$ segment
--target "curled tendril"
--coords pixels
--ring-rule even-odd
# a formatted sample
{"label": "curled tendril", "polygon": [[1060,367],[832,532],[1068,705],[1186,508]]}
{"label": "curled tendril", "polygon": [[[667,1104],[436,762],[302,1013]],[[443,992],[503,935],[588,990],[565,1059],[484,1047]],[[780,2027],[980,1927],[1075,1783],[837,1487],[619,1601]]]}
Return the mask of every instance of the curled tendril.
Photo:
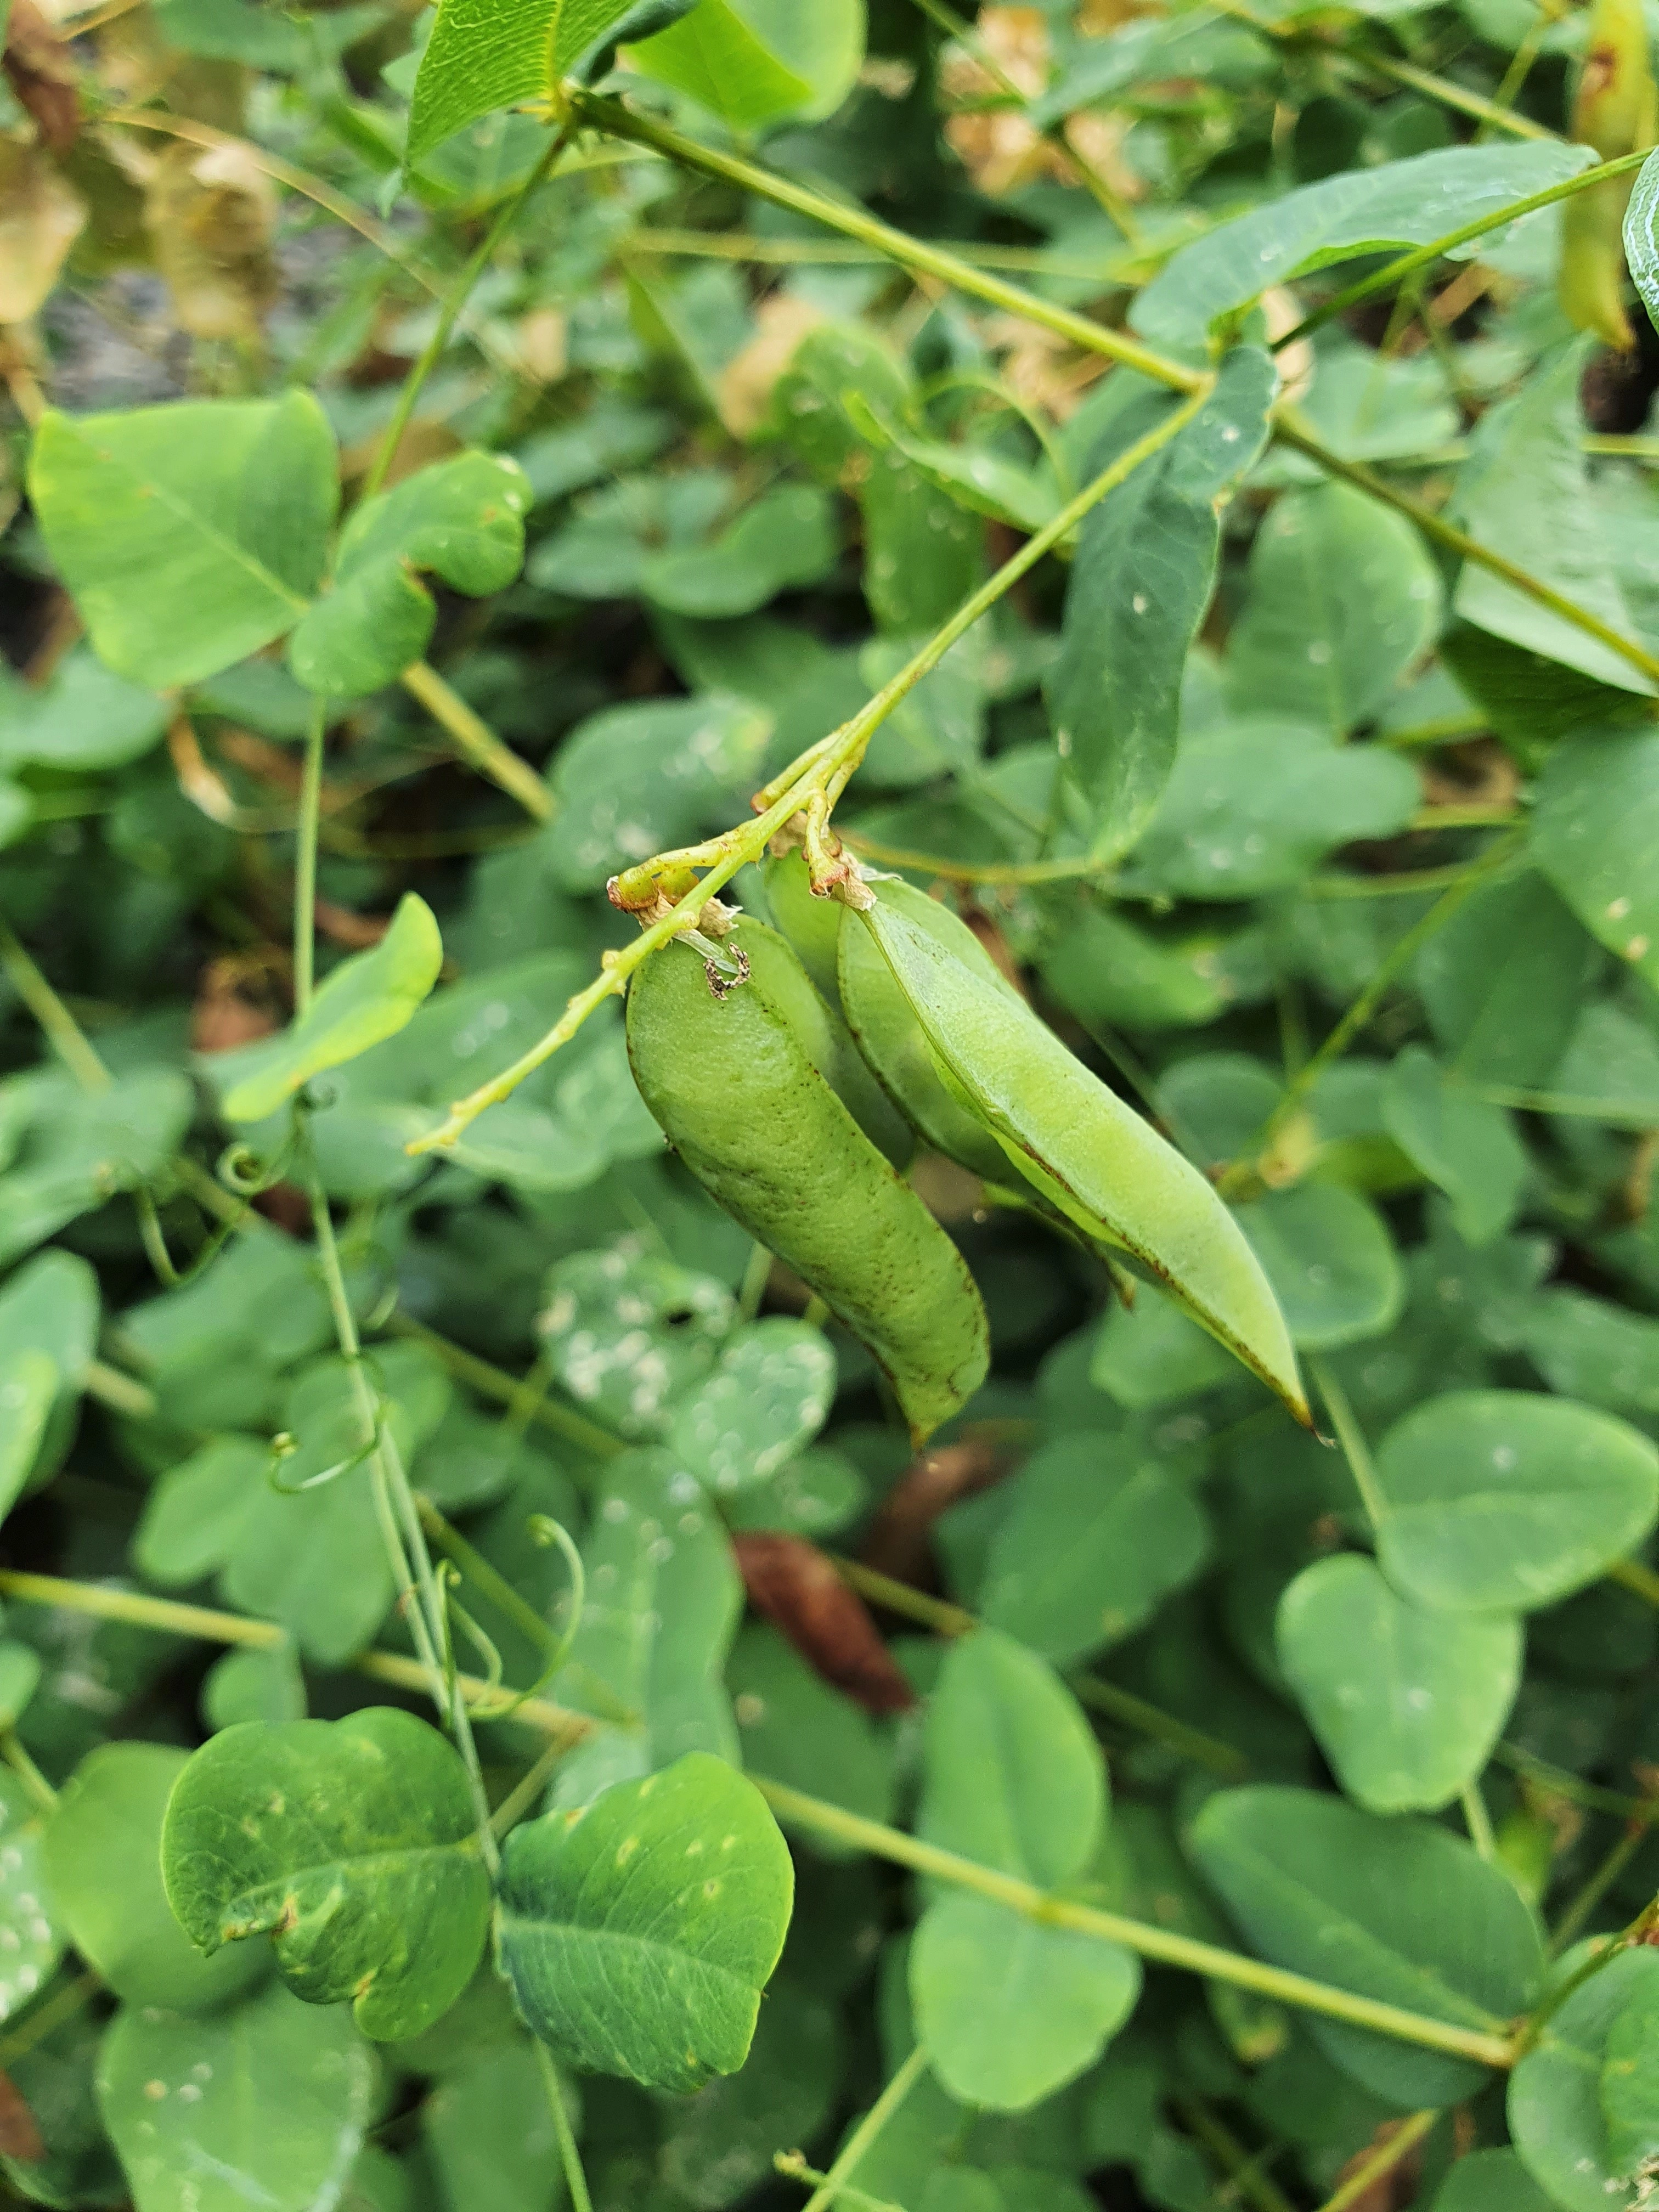
{"label": "curled tendril", "polygon": [[291,1160],[293,1147],[291,1139],[284,1143],[272,1160],[265,1163],[250,1146],[240,1143],[231,1144],[221,1155],[216,1165],[216,1178],[236,1195],[248,1199],[258,1196],[283,1180]]}
{"label": "curled tendril", "polygon": [[553,1516],[538,1514],[530,1516],[526,1526],[532,1542],[544,1548],[556,1545],[563,1556],[570,1577],[568,1625],[552,1649],[542,1673],[534,1683],[504,1708],[501,1717],[505,1717],[530,1699],[539,1696],[561,1672],[568,1662],[581,1624],[586,1602],[586,1572],[579,1549],[567,1529]]}
{"label": "curled tendril", "polygon": [[323,1487],[363,1464],[379,1449],[383,1438],[383,1419],[377,1417],[369,1437],[359,1448],[331,1465],[295,1484],[279,1480],[278,1469],[299,1448],[295,1439],[285,1431],[272,1438],[272,1458],[266,1469],[266,1480],[279,1495],[294,1496]]}

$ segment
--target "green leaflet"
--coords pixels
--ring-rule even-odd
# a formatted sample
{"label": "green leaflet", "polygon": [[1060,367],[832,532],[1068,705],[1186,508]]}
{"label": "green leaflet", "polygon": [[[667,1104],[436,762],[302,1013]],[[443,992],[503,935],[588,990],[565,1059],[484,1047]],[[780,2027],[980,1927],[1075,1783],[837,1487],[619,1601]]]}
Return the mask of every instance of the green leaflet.
{"label": "green leaflet", "polygon": [[1109,1796],[1103,1758],[1079,1706],[1049,1665],[1007,1634],[985,1628],[953,1644],[945,1656],[927,1715],[924,1753],[924,1784],[916,1830],[927,1841],[1048,1888],[1075,1880],[1091,1861],[1105,1832]]}
{"label": "green leaflet", "polygon": [[1131,1254],[1189,1313],[1268,1383],[1299,1420],[1310,1419],[1288,1333],[1266,1279],[1237,1226],[1199,1172],[1075,1060],[1056,1036],[1012,994],[992,988],[890,904],[879,900],[872,910],[844,921],[843,933],[863,927],[878,946],[958,1100],[988,1129],[1018,1173],[1089,1234]]}
{"label": "green leaflet", "polygon": [[0,697],[0,769],[30,764],[58,769],[94,770],[124,767],[149,751],[161,738],[168,718],[167,702],[149,689],[127,683],[82,646],[68,654],[48,684],[39,690]]}
{"label": "green leaflet", "polygon": [[815,120],[833,112],[850,89],[864,57],[864,0],[819,0],[803,9],[793,0],[699,0],[701,3],[630,51],[633,67],[684,91],[728,127],[738,132],[763,128],[792,114]]}
{"label": "green leaflet", "polygon": [[1176,254],[1137,297],[1130,318],[1133,327],[1148,340],[1190,353],[1200,347],[1219,323],[1224,330],[1272,287],[1346,259],[1392,248],[1424,245],[1577,173],[1595,159],[1590,149],[1557,143],[1503,143],[1480,147],[1456,147],[1323,178],[1217,228]]}
{"label": "green leaflet", "polygon": [[[1192,422],[1097,506],[1084,526],[1066,598],[1061,655],[1048,688],[1056,743],[1091,807],[1093,858],[1115,860],[1133,844],[1156,809],[1174,760],[1182,673],[1213,586],[1220,540],[1219,509],[1262,451],[1279,377],[1270,355],[1241,347],[1222,362],[1215,390]],[[1166,419],[1177,403],[1170,395],[1150,394],[1128,404],[1089,462],[1095,474]]]}
{"label": "green leaflet", "polygon": [[821,1330],[782,1316],[773,1316],[735,1333],[721,1351],[717,1369],[682,1407],[669,1434],[669,1444],[679,1462],[708,1488],[724,1497],[763,1484],[812,1439],[826,1419],[836,1393],[836,1361]]}
{"label": "green leaflet", "polygon": [[98,2103],[131,2185],[137,2212],[245,2212],[250,2203],[267,2212],[308,2212],[337,2198],[362,2146],[374,2109],[378,2080],[374,2056],[343,2011],[305,2007],[278,1984],[204,2019],[149,2008],[123,2009],[112,2022],[98,2056]]}
{"label": "green leaflet", "polygon": [[[1255,1787],[1222,1792],[1209,1800],[1192,1827],[1189,1845],[1200,1868],[1259,1953],[1276,1963],[1445,2021],[1493,2030],[1534,2000],[1544,1960],[1537,1924],[1508,1875],[1449,1831],[1419,1820],[1376,1818],[1329,1796],[1296,1788]],[[1413,2048],[1342,2024],[1310,2016],[1306,2029],[1334,2064],[1393,2105],[1443,2103],[1471,2093],[1487,2077],[1470,2061]]]}
{"label": "green leaflet", "polygon": [[[1151,1456],[1137,1461],[1130,1445],[1086,1434],[1053,1439],[1035,1454],[1010,1485],[1010,1506],[992,1539],[977,1605],[984,1620],[1062,1666],[1107,1645],[1121,1643],[1152,1616],[1169,1594],[1195,1578],[1209,1556],[1211,1534],[1205,1512],[1188,1488]],[[1224,1357],[1200,1335],[1197,1340],[1224,1365]]]}
{"label": "green leaflet", "polygon": [[1659,993],[1659,888],[1651,860],[1659,831],[1659,735],[1632,732],[1577,738],[1553,750],[1540,777],[1530,845],[1539,866],[1586,929]]}
{"label": "green leaflet", "polygon": [[242,659],[289,629],[319,586],[338,497],[333,434],[319,406],[308,394],[294,391],[278,401],[192,402],[72,418],[48,411],[35,433],[29,472],[30,494],[49,548],[84,617],[99,657],[131,682],[158,689],[193,682]]}
{"label": "green leaflet", "polygon": [[1370,1812],[1437,1811],[1481,1773],[1507,1717],[1519,1681],[1523,1646],[1519,1620],[1511,1614],[1475,1619],[1430,1611],[1395,1595],[1372,1562],[1352,1553],[1316,1562],[1286,1587],[1278,1609],[1277,1641],[1280,1662],[1346,1792]]}
{"label": "green leaflet", "polygon": [[51,1902],[68,1937],[125,2003],[191,2012],[209,2010],[242,1993],[269,1970],[258,1944],[204,1960],[176,1921],[163,1888],[159,1856],[163,1820],[171,1791],[188,1761],[185,1753],[155,1744],[109,1741],[94,1749],[66,1785],[44,1836],[43,1858]]}
{"label": "green leaflet", "polygon": [[333,696],[361,696],[381,688],[423,656],[435,622],[435,604],[415,572],[430,571],[455,590],[482,598],[511,585],[524,561],[523,518],[531,505],[530,486],[516,463],[504,456],[471,451],[424,468],[356,508],[341,534],[329,588],[302,617],[289,641],[290,665],[297,678],[313,691]]}
{"label": "green leaflet", "polygon": [[1377,1532],[1380,1562],[1395,1585],[1426,1605],[1468,1613],[1522,1611],[1545,1606],[1592,1581],[1644,1538],[1659,1514],[1659,1451],[1643,1432],[1607,1413],[1539,1392],[1479,1390],[1452,1393],[1423,1401],[1388,1431],[1377,1453],[1376,1481],[1387,1507]]}
{"label": "green leaflet", "polygon": [[18,1782],[9,1771],[0,1781],[0,2021],[27,2008],[47,1984],[64,1948],[65,1933],[50,1905],[42,1848],[42,1821]]}
{"label": "green leaflet", "polygon": [[654,27],[697,3],[693,0],[443,0],[420,65],[413,92],[405,159],[413,163],[471,122],[493,110],[548,94],[587,56],[600,60],[632,21]]}
{"label": "green leaflet", "polygon": [[404,1028],[433,989],[442,964],[442,947],[435,920],[422,898],[411,891],[401,900],[385,937],[374,949],[348,957],[321,984],[306,1012],[288,1030],[239,1055],[234,1079],[222,1097],[223,1112],[233,1121],[262,1121],[316,1074],[356,1058]]}
{"label": "green leaflet", "polygon": [[752,2039],[762,1995],[781,1949],[793,1897],[790,1853],[757,1790],[721,1759],[696,1752],[661,1773],[614,1787],[585,1808],[549,1814],[514,1832],[504,1855],[497,1922],[498,1957],[532,2029],[575,2065],[681,2093],[742,2066]]}
{"label": "green leaflet", "polygon": [[931,1905],[917,1927],[909,1961],[909,1984],[919,2034],[943,2086],[964,2104],[999,2112],[1022,2112],[1094,2064],[1109,2036],[1126,2020],[1141,1992],[1141,1968],[1134,1954],[1077,1931],[1042,1926],[974,1894],[954,1892]]}
{"label": "green leaflet", "polygon": [[1526,1152],[1509,1112],[1472,1092],[1443,1071],[1427,1050],[1415,1046],[1402,1052],[1393,1064],[1382,1111],[1389,1133],[1418,1168],[1448,1194],[1459,1233],[1471,1247],[1486,1244],[1510,1225],[1529,1175]]}
{"label": "green leaflet", "polygon": [[489,1908],[489,1882],[477,1850],[471,1799],[460,1758],[433,1727],[392,1708],[372,1708],[336,1723],[246,1723],[223,1730],[191,1759],[172,1791],[161,1844],[168,1902],[192,1942],[206,1952],[254,1934],[271,1934],[279,1970],[295,1994],[317,2005],[351,2001],[358,2027],[377,2041],[413,2037],[440,2017],[466,1986],[483,1952]]}
{"label": "green leaflet", "polygon": [[[1656,1993],[1659,1991],[1659,1960],[1639,1946],[1612,1958],[1563,2003],[1510,2077],[1506,2112],[1520,2160],[1559,2212],[1623,2212],[1641,2203],[1632,2154],[1651,2133],[1641,2124],[1632,2132],[1632,2093],[1641,2095],[1651,2076]],[[1568,1954],[1558,1973],[1587,1962],[1584,1948]]]}
{"label": "green leaflet", "polygon": [[1305,717],[1341,736],[1368,719],[1437,637],[1444,606],[1440,572],[1422,537],[1411,523],[1346,484],[1329,483],[1316,489],[1288,492],[1276,502],[1252,546],[1245,607],[1229,638],[1224,672],[1235,708]]}

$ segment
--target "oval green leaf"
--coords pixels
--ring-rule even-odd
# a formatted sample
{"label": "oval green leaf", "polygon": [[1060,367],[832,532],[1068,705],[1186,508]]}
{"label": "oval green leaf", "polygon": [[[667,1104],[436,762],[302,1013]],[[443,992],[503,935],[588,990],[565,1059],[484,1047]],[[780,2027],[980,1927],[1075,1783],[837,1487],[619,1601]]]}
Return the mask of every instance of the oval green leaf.
{"label": "oval green leaf", "polygon": [[173,1790],[161,1839],[161,1866],[171,1908],[191,1940],[204,1952],[258,1933],[273,1935],[278,1966],[294,1993],[313,2004],[352,2001],[357,2027],[375,2040],[416,2036],[443,2014],[469,1981],[483,1948],[489,1885],[478,1855],[471,1793],[459,1754],[432,1726],[392,1708],[372,1708],[337,1723],[245,1723],[223,1730],[189,1760]]}
{"label": "oval green leaf", "polygon": [[504,1855],[498,1914],[498,1955],[531,2028],[572,2064],[682,2093],[741,2067],[750,2048],[763,1992],[777,1962],[790,1917],[794,1879],[788,1850],[758,1791],[723,1760],[696,1752],[660,1773],[610,1789],[586,1808],[550,1814],[514,1832]]}
{"label": "oval green leaf", "polygon": [[1435,1397],[1407,1414],[1388,1432],[1376,1455],[1376,1481],[1386,1508],[1378,1531],[1378,1558],[1392,1582],[1424,1604],[1466,1613],[1528,1611],[1553,1603],[1598,1577],[1648,1534],[1659,1514],[1659,1451],[1647,1437],[1614,1416],[1563,1399],[1521,1391],[1468,1391]]}
{"label": "oval green leaf", "polygon": [[1380,1813],[1438,1810],[1480,1773],[1507,1717],[1519,1683],[1522,1653],[1521,1624],[1513,1615],[1473,1619],[1429,1611],[1396,1595],[1370,1560],[1349,1553],[1316,1562],[1289,1583],[1279,1605],[1276,1634],[1279,1662],[1345,1790],[1367,1810]]}

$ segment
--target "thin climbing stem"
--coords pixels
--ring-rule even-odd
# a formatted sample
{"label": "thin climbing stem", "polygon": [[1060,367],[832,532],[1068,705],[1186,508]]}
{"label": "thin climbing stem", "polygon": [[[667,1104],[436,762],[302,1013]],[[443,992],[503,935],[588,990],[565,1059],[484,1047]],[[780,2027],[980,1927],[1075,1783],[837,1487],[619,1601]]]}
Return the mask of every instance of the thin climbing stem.
{"label": "thin climbing stem", "polygon": [[[191,1639],[209,1641],[240,1649],[275,1650],[289,1644],[287,1632],[277,1623],[164,1599],[104,1583],[91,1583],[16,1570],[0,1570],[0,1594],[22,1603],[59,1608]],[[524,1698],[509,1688],[462,1674],[455,1677],[456,1692],[483,1719],[509,1718],[548,1734],[578,1741],[596,1725],[591,1717],[540,1698]],[[429,1675],[422,1663],[402,1654],[369,1650],[353,1659],[348,1670],[378,1682],[420,1693],[428,1688]]]}
{"label": "thin climbing stem", "polygon": [[479,1394],[510,1407],[528,1406],[528,1417],[595,1458],[605,1461],[616,1456],[627,1448],[621,1438],[560,1401],[545,1395],[528,1397],[523,1379],[514,1376],[401,1311],[394,1311],[385,1324],[390,1332],[422,1344],[453,1375]]}
{"label": "thin climbing stem", "polygon": [[581,118],[609,134],[652,149],[681,165],[698,169],[782,205],[877,250],[883,257],[1055,332],[1085,349],[1105,356],[1172,388],[1192,392],[1206,381],[1205,371],[1168,357],[1130,337],[1011,283],[939,246],[911,238],[855,205],[842,204],[738,156],[705,145],[611,99],[579,93],[574,103]]}
{"label": "thin climbing stem", "polygon": [[58,1807],[58,1793],[26,1749],[14,1727],[0,1730],[0,1757],[19,1778],[31,1800],[40,1810],[49,1814]]}
{"label": "thin climbing stem", "polygon": [[[1193,392],[1203,381],[1205,372],[973,264],[945,247],[912,239],[855,206],[847,206],[735,155],[706,146],[613,100],[579,92],[573,103],[580,117],[611,135],[647,146],[684,166],[714,175],[875,249],[898,264],[925,274],[1172,388]],[[1659,680],[1659,659],[1595,615],[1444,520],[1428,505],[1399,490],[1364,465],[1343,459],[1282,398],[1272,411],[1274,434],[1328,474],[1351,483],[1405,516],[1437,544],[1486,569],[1607,646],[1653,680]],[[1432,83],[1437,98],[1459,91],[1412,71],[1419,88]],[[1384,73],[1396,76],[1406,65],[1389,65]],[[1484,117],[1490,103],[1480,101],[1478,111]]]}
{"label": "thin climbing stem", "polygon": [[1316,1355],[1309,1359],[1309,1371],[1324,1401],[1368,1519],[1374,1530],[1379,1527],[1388,1510],[1377,1483],[1370,1450],[1346,1394],[1326,1358]]}
{"label": "thin climbing stem", "polygon": [[[1071,1687],[1082,1704],[1232,1781],[1240,1780],[1249,1771],[1249,1760],[1232,1746],[1208,1735],[1115,1684],[1093,1674],[1071,1676]],[[856,1561],[831,1553],[832,1561],[844,1582],[872,1602],[951,1638],[969,1633],[981,1625],[974,1613]]]}
{"label": "thin climbing stem", "polygon": [[1430,2132],[1441,2115],[1437,2109],[1423,2109],[1398,2124],[1392,2134],[1363,2160],[1319,2209],[1319,2212],[1348,2212],[1370,2197],[1377,2184],[1410,2154]]}
{"label": "thin climbing stem", "polygon": [[1490,1864],[1498,1861],[1497,1844],[1489,1814],[1478,1778],[1466,1784],[1460,1794],[1460,1802],[1470,1841],[1480,1856]]}
{"label": "thin climbing stem", "polygon": [[110,1073],[67,1008],[3,918],[0,918],[0,965],[15,991],[70,1073],[85,1091],[98,1091],[110,1087]]}
{"label": "thin climbing stem", "polygon": [[553,2120],[572,2212],[592,2212],[592,2202],[556,2064],[550,2051],[539,2038],[532,2039],[540,2067]]}
{"label": "thin climbing stem", "polygon": [[477,771],[514,799],[538,823],[550,818],[553,810],[552,794],[528,763],[505,744],[428,663],[418,660],[401,673],[400,683],[453,740],[457,750]]}
{"label": "thin climbing stem", "polygon": [[556,1025],[509,1067],[453,1106],[446,1121],[405,1147],[416,1155],[452,1146],[479,1114],[506,1097],[574,1036],[600,1004],[624,990],[629,978],[651,954],[681,932],[696,927],[706,904],[743,866],[759,858],[772,838],[812,799],[831,803],[862,758],[872,736],[963,635],[1054,547],[1064,542],[1096,505],[1181,432],[1199,413],[1210,395],[1213,380],[1206,375],[1157,427],[1130,446],[976,590],[894,677],[848,722],[804,753],[767,790],[780,793],[757,817],[708,844],[672,857],[707,868],[698,882],[626,947],[605,953],[599,977],[571,999]]}
{"label": "thin climbing stem", "polygon": [[1549,1956],[1558,1957],[1577,1940],[1593,1914],[1652,1831],[1650,1822],[1630,1821],[1595,1869],[1570,1899],[1551,1934],[1548,1946]]}
{"label": "thin climbing stem", "polygon": [[1252,2204],[1257,2212],[1297,2212],[1296,2209],[1266,2170],[1263,2154],[1249,2152],[1202,2100],[1191,2094],[1176,2099],[1176,2111],[1191,2135],[1222,2169],[1227,2179],[1226,2196],[1231,2202]]}
{"label": "thin climbing stem", "polygon": [[324,751],[327,722],[327,702],[319,696],[313,701],[305,746],[299,805],[300,835],[296,842],[293,925],[293,994],[295,1017],[301,1019],[309,1008],[314,988],[316,884]]}
{"label": "thin climbing stem", "polygon": [[428,339],[407,373],[385,432],[362,483],[361,496],[365,501],[380,490],[429,375],[447,348],[457,321],[477,283],[533,193],[540,187],[568,146],[575,127],[568,121],[555,134],[520,186],[503,202],[489,227],[446,296]]}
{"label": "thin climbing stem", "polygon": [[862,2160],[927,2069],[927,2050],[919,2043],[910,2052],[851,2134],[823,2182],[808,2201],[803,2212],[824,2212],[840,2193],[842,2185],[850,2181]]}
{"label": "thin climbing stem", "polygon": [[[435,1575],[401,1454],[380,1393],[363,1360],[361,1338],[349,1292],[331,1211],[309,1132],[307,1107],[296,1099],[293,1115],[299,1181],[308,1199],[319,1267],[365,1440],[376,1517],[400,1602],[406,1592],[414,1601],[404,1608],[434,1705],[448,1726],[465,1767],[476,1812],[481,1856],[492,1877],[500,1858],[466,1700],[454,1690],[453,1666],[447,1662],[448,1618],[445,1598]],[[296,1016],[302,1019],[312,1001],[314,971],[315,886],[321,786],[320,764],[326,716],[319,707],[312,720],[297,824],[294,951]]]}
{"label": "thin climbing stem", "polygon": [[752,1778],[783,1824],[824,1836],[988,1898],[1044,1925],[1072,1929],[1129,1948],[1146,1959],[1218,1979],[1293,2007],[1498,2069],[1510,2065],[1514,2051],[1503,2021],[1468,2008],[1482,2026],[1437,2020],[1210,1944],[1060,1896],[758,1775]]}

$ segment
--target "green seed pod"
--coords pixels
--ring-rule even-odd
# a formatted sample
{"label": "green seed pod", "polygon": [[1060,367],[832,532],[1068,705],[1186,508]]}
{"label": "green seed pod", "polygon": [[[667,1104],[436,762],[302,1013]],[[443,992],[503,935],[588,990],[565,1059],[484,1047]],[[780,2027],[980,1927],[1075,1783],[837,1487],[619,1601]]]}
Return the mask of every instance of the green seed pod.
{"label": "green seed pod", "polygon": [[767,860],[763,878],[775,927],[789,942],[821,994],[832,1007],[839,1005],[837,951],[843,902],[833,897],[814,896],[805,857],[797,851]]}
{"label": "green seed pod", "polygon": [[1088,1234],[1128,1254],[1195,1319],[1264,1380],[1299,1421],[1312,1425],[1292,1345],[1272,1288],[1241,1229],[1204,1176],[1090,1073],[1013,993],[994,988],[885,896],[885,886],[875,908],[843,923],[843,963],[848,940],[859,936],[883,957],[933,1049],[940,1074],[1024,1179]]}
{"label": "green seed pod", "polygon": [[783,968],[763,942],[773,934],[746,921],[726,941],[749,959],[749,979],[716,996],[703,962],[690,946],[672,942],[648,960],[631,985],[626,1020],[630,1061],[642,1097],[690,1170],[733,1218],[805,1279],[872,1352],[888,1376],[918,1443],[963,1407],[984,1378],[989,1358],[985,1310],[963,1256],[923,1205],[865,1135],[815,1063],[810,1036],[795,1025],[799,993],[776,984]]}
{"label": "green seed pod", "polygon": [[[753,977],[802,1041],[813,1064],[867,1136],[897,1170],[907,1166],[915,1149],[912,1130],[872,1075],[832,998],[826,1002],[806,965],[787,937],[751,921],[744,924],[740,939]],[[814,902],[834,906],[836,917],[842,909],[836,902]]]}
{"label": "green seed pod", "polygon": [[[842,1005],[859,1048],[888,1093],[931,1147],[994,1184],[1009,1182],[1007,1160],[982,1123],[961,1105],[941,1073],[927,1035],[870,932],[843,922],[839,938],[838,969]],[[889,882],[879,887],[883,908],[902,915],[983,981],[1018,1004],[1017,997],[971,931],[955,915],[906,882]]]}
{"label": "green seed pod", "polygon": [[[1575,143],[1592,146],[1605,161],[1649,146],[1654,138],[1656,89],[1650,66],[1648,31],[1641,0],[1596,0],[1590,16],[1585,56],[1575,97],[1571,135]],[[1635,179],[1619,176],[1574,193],[1563,206],[1560,294],[1564,311],[1577,327],[1592,331],[1622,351],[1635,343],[1624,301],[1626,271],[1621,224]]]}

